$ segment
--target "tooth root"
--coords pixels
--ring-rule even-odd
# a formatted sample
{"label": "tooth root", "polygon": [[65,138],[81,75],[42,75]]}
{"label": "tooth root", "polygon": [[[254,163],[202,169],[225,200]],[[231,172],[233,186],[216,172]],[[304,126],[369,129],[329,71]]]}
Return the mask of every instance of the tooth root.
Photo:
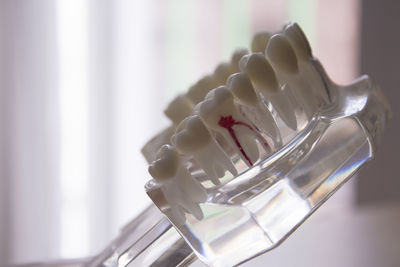
{"label": "tooth root", "polygon": [[288,83],[296,99],[301,105],[301,107],[305,113],[308,120],[309,120],[314,116],[318,109],[318,105],[317,101],[319,101],[314,97],[310,97],[310,89],[307,84],[304,83],[301,79],[297,79],[297,81],[295,82],[290,82]]}
{"label": "tooth root", "polygon": [[237,125],[233,127],[235,131],[238,139],[242,148],[243,149],[245,154],[243,155],[248,162],[250,158],[250,165],[253,165],[259,158],[259,151],[257,145],[256,141],[255,143],[256,138],[254,134],[251,130],[244,126],[240,125]]}
{"label": "tooth root", "polygon": [[214,184],[218,184],[221,182],[217,178],[223,177],[217,174],[214,168],[214,162],[220,162],[225,166],[225,170],[229,170],[232,174],[236,173],[235,167],[230,159],[213,138],[199,116],[195,115],[187,118],[178,125],[176,132],[171,139],[171,140],[182,153],[192,156],[195,161],[197,162]]}
{"label": "tooth root", "polygon": [[156,159],[149,167],[150,174],[160,183],[162,192],[164,193],[165,198],[170,206],[172,213],[176,215],[176,221],[180,223],[184,223],[186,217],[182,213],[180,207],[185,202],[185,209],[194,215],[196,218],[201,219],[203,215],[198,204],[207,200],[207,194],[205,190],[198,181],[193,178],[181,160],[177,151],[171,145],[163,145],[156,155]]}
{"label": "tooth root", "polygon": [[274,143],[274,147],[277,148],[282,146],[282,138],[280,132],[276,123],[270,111],[264,105],[264,109],[261,105],[261,103],[259,103],[256,108],[256,114],[259,118],[260,126],[265,133],[272,138],[272,139]]}
{"label": "tooth root", "polygon": [[281,93],[277,93],[279,94],[268,94],[267,98],[275,109],[280,117],[285,123],[287,126],[294,130],[298,129],[297,128],[297,122],[296,117],[294,113],[293,108],[290,104],[290,102],[288,98],[283,94]]}
{"label": "tooth root", "polygon": [[185,194],[191,201],[198,202],[202,202],[206,201],[207,197],[207,194],[205,190],[201,184],[187,171],[185,167],[183,167],[179,169],[177,177],[177,185]]}
{"label": "tooth root", "polygon": [[233,176],[237,175],[237,171],[235,167],[230,159],[214,140],[206,147],[197,153],[193,154],[193,157],[197,163],[198,162],[200,166],[215,185],[221,184],[219,178],[223,177],[228,170]]}

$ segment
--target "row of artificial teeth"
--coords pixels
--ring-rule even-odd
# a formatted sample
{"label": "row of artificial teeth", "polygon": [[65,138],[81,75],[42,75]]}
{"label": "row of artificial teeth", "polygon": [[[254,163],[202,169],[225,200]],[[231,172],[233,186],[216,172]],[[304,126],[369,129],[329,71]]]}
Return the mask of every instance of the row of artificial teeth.
{"label": "row of artificial teeth", "polygon": [[[163,192],[176,218],[184,219],[185,210],[201,220],[202,214],[198,204],[205,201],[206,193],[203,187],[188,171],[180,153],[188,156],[194,159],[214,184],[220,184],[219,178],[224,177],[227,170],[236,177],[237,171],[231,159],[215,139],[216,132],[228,143],[250,168],[259,159],[260,153],[258,143],[269,153],[271,148],[267,141],[253,127],[256,123],[243,116],[238,108],[238,104],[252,108],[259,118],[257,127],[273,141],[275,149],[282,144],[279,128],[274,117],[265,104],[265,100],[269,101],[281,119],[290,129],[297,130],[297,122],[295,109],[289,100],[288,93],[293,95],[298,105],[310,120],[324,101],[329,101],[323,87],[322,82],[311,64],[312,55],[308,44],[299,27],[295,23],[286,27],[283,32],[271,36],[265,33],[254,36],[252,50],[266,52],[249,54],[244,50],[237,51],[229,64],[225,63],[218,65],[213,75],[206,76],[188,90],[188,94],[179,96],[173,100],[164,113],[175,123],[176,131],[171,140],[172,145],[165,145],[158,152],[155,159],[148,169],[150,173],[162,186]],[[284,91],[282,85],[286,85]]]}

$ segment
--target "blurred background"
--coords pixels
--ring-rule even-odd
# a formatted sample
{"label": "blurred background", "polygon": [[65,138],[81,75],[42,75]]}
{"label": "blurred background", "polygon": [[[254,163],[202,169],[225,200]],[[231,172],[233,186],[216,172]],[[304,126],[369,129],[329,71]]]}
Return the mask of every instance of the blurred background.
{"label": "blurred background", "polygon": [[398,70],[400,38],[396,31],[400,24],[400,1],[349,0],[326,1],[308,0],[252,0],[248,1],[140,0],[0,0],[0,266],[60,259],[87,257],[100,252],[117,234],[119,229],[150,203],[142,187],[148,179],[147,164],[139,151],[145,142],[169,124],[162,111],[176,94],[185,91],[203,75],[212,72],[218,63],[229,60],[234,49],[249,47],[253,33],[260,31],[276,31],[289,21],[297,21],[308,36],[315,55],[319,58],[333,79],[339,83],[347,83],[362,73],[370,74],[382,87],[393,107],[393,116],[376,160],[363,169],[360,174],[334,196],[292,236],[280,247],[244,265],[255,266],[400,266],[400,205],[400,178],[394,166],[398,161],[400,126],[398,122],[399,107],[394,103],[400,96],[397,86],[400,82]]}

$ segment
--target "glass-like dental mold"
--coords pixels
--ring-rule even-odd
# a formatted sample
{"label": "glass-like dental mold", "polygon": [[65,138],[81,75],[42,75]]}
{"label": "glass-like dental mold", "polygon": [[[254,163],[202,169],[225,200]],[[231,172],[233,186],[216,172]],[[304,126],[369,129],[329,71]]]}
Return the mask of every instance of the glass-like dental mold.
{"label": "glass-like dental mold", "polygon": [[[148,159],[154,154],[149,170],[154,179],[145,184],[146,191],[155,204],[168,219],[201,261],[211,266],[232,266],[250,259],[275,247],[284,240],[361,167],[367,161],[373,157],[391,111],[380,89],[365,75],[348,85],[340,86],[331,81],[318,61],[312,55],[307,40],[297,24],[288,24],[282,32],[274,35],[265,35],[252,42],[258,51],[263,44],[266,52],[247,53],[242,50],[235,54],[230,64],[220,65],[212,75],[207,76],[191,87],[188,93],[177,97],[166,110],[166,114],[173,121],[173,125],[150,142],[143,150]],[[186,249],[186,257],[191,253]]]}

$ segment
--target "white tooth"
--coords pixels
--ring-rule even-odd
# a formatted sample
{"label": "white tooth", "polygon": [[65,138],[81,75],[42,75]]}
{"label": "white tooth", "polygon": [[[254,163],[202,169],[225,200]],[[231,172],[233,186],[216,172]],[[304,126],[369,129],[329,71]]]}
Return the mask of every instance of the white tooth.
{"label": "white tooth", "polygon": [[171,139],[178,150],[185,154],[192,156],[193,158],[205,172],[214,184],[220,184],[219,178],[223,177],[228,170],[234,177],[238,174],[232,162],[211,135],[209,131],[201,120],[196,114],[187,118],[182,121],[177,128],[176,132]]}
{"label": "white tooth", "polygon": [[298,60],[299,70],[312,87],[317,96],[318,96],[327,104],[330,100],[327,91],[325,90],[325,86],[319,74],[311,62],[312,58],[313,58],[311,48],[309,44],[305,35],[299,26],[295,23],[291,23],[285,27],[284,31],[284,35],[288,38],[296,54]]}
{"label": "white tooth", "polygon": [[228,88],[224,86],[221,86],[211,91],[203,102],[199,103],[197,110],[202,120],[207,126],[209,128],[221,134],[232,146],[248,166],[252,166],[259,157],[259,153],[256,142],[257,138],[260,143],[264,145],[265,149],[270,150],[269,146],[259,133],[252,127],[250,122],[240,114],[234,103],[234,97]]}
{"label": "white tooth", "polygon": [[149,166],[149,172],[153,178],[160,182],[166,181],[172,179],[176,174],[179,167],[180,160],[177,151],[169,145],[164,145],[159,149],[153,162]]}
{"label": "white tooth", "polygon": [[294,49],[296,54],[299,61],[306,61],[312,58],[312,53],[311,48],[309,44],[305,35],[301,29],[297,24],[298,23],[291,23],[286,26],[284,30],[284,34],[289,40]]}
{"label": "white tooth", "polygon": [[240,73],[236,73],[232,75],[228,78],[228,87],[232,92],[234,96],[238,99],[240,103],[249,107],[253,107],[256,114],[255,114],[258,119],[255,123],[258,126],[267,134],[273,139],[274,143],[274,147],[280,147],[282,142],[280,133],[275,121],[271,113],[258,97],[251,82],[246,73],[242,72]]}
{"label": "white tooth", "polygon": [[247,63],[244,69],[251,81],[254,87],[266,98],[270,101],[274,108],[282,119],[286,124],[288,126],[294,130],[297,129],[297,122],[295,114],[292,106],[291,106],[289,101],[280,89],[276,75],[270,64],[263,54],[257,53],[249,56]]}
{"label": "white tooth", "polygon": [[301,75],[299,71],[297,57],[291,45],[285,36],[281,34],[272,35],[266,50],[266,55],[277,72],[278,75],[288,84],[297,100],[300,104],[309,119],[317,112],[318,107],[317,98],[313,93],[312,89],[307,82]]}
{"label": "white tooth", "polygon": [[166,116],[172,120],[175,125],[178,125],[185,117],[190,116],[193,112],[194,105],[193,104],[185,95],[179,95],[172,101],[170,103],[167,108],[164,112]]}
{"label": "white tooth", "polygon": [[149,167],[149,173],[160,183],[162,191],[171,209],[171,213],[175,215],[175,221],[182,225],[185,221],[185,210],[189,212],[199,220],[203,218],[203,214],[199,205],[206,200],[207,194],[205,190],[198,181],[193,178],[182,162],[176,149],[169,145],[163,145],[157,154],[154,162]]}
{"label": "white tooth", "polygon": [[214,77],[217,82],[218,85],[223,85],[225,84],[228,77],[233,73],[233,69],[230,63],[220,63],[216,68],[214,72]]}
{"label": "white tooth", "polygon": [[244,71],[244,70],[246,66],[250,55],[248,54],[243,56],[242,57],[239,61],[239,67],[240,71]]}
{"label": "white tooth", "polygon": [[211,90],[217,87],[218,83],[214,77],[210,75],[206,75],[206,76],[199,80],[196,84],[191,87],[190,88],[186,95],[194,104],[196,104],[203,100],[206,94]]}
{"label": "white tooth", "polygon": [[239,63],[242,57],[248,54],[249,53],[247,49],[239,49],[241,50],[236,50],[232,56],[231,60],[232,72],[233,73],[235,73],[240,72]]}
{"label": "white tooth", "polygon": [[269,40],[271,36],[271,34],[267,32],[261,32],[254,35],[251,45],[251,49],[253,53],[255,53],[259,52],[264,53],[267,46]]}

